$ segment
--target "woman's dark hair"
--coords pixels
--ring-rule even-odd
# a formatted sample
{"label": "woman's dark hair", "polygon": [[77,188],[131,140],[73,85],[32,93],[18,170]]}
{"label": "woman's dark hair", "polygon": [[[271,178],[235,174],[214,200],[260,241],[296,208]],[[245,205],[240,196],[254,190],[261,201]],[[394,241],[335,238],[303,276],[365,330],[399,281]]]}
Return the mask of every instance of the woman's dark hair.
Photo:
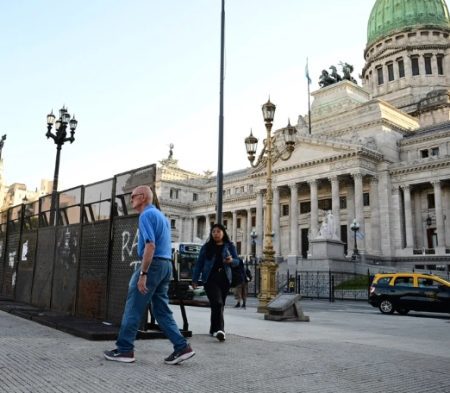
{"label": "woman's dark hair", "polygon": [[225,228],[222,224],[217,223],[213,225],[212,224],[210,231],[209,237],[207,242],[206,245],[206,255],[208,258],[212,258],[215,253],[216,248],[216,244],[212,236],[212,232],[215,228],[219,228],[223,233],[223,242],[224,244],[229,243],[231,242]]}

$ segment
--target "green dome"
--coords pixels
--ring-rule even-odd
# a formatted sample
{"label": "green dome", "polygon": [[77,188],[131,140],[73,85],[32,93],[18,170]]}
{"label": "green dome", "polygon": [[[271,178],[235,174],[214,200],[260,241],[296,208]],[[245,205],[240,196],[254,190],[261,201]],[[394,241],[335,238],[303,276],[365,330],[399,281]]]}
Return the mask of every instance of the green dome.
{"label": "green dome", "polygon": [[367,41],[368,45],[381,38],[389,35],[394,32],[405,30],[410,28],[427,27],[450,29],[449,11],[445,0],[377,0],[372,9],[368,23],[367,32]]}

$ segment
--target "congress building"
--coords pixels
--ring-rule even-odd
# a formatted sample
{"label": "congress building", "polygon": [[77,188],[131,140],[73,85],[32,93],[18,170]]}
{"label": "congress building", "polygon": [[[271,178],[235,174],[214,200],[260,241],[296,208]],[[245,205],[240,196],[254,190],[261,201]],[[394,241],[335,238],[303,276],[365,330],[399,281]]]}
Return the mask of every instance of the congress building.
{"label": "congress building", "polygon": [[[364,69],[354,71],[362,75],[362,87],[351,78],[323,79],[322,87],[312,93],[310,117],[300,115],[296,126],[296,146],[288,160],[275,160],[272,170],[273,207],[272,212],[273,244],[276,260],[298,264],[315,258],[311,253],[311,243],[320,237],[327,216],[333,216],[332,239],[342,242],[344,259],[350,260],[355,247],[355,233],[359,255],[365,262],[390,266],[444,270],[450,270],[450,18],[445,0],[376,0],[367,23],[367,43],[363,53],[365,61]],[[171,222],[174,241],[204,241],[215,218],[217,179],[210,174],[200,175],[181,169],[170,152],[169,158],[162,160],[158,168],[157,191],[163,209]],[[265,196],[267,192],[267,175],[265,164],[224,174],[223,220],[240,254],[262,256],[264,229]],[[273,132],[275,145],[282,149],[284,132],[280,129]],[[358,223],[359,231],[352,231],[352,222]]]}

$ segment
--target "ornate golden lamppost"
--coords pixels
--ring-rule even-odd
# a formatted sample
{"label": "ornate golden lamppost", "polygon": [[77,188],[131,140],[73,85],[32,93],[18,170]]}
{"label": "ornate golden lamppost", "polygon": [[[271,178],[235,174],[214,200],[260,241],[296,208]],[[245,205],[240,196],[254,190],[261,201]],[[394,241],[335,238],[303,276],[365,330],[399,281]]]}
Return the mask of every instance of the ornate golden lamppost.
{"label": "ornate golden lamppost", "polygon": [[245,143],[249,161],[252,167],[256,167],[266,165],[266,172],[267,187],[264,220],[264,236],[263,259],[260,264],[261,280],[259,299],[258,312],[266,313],[267,305],[277,294],[276,272],[278,265],[274,259],[275,252],[273,248],[272,217],[273,189],[272,191],[272,165],[279,159],[288,160],[291,156],[295,146],[296,130],[289,122],[287,127],[282,130],[285,143],[284,149],[279,149],[275,143],[275,137],[272,137],[271,132],[276,107],[270,100],[262,106],[263,116],[267,133],[263,148],[258,158],[255,163],[255,157],[258,140],[252,133],[245,139]]}

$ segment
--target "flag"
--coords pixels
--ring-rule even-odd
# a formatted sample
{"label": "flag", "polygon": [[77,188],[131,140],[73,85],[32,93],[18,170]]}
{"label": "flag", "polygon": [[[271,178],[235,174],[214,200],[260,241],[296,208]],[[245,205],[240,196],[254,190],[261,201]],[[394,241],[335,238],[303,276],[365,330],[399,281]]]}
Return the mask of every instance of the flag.
{"label": "flag", "polygon": [[311,84],[311,79],[309,73],[308,62],[308,58],[306,59],[305,74],[306,78],[308,82],[308,84]]}

